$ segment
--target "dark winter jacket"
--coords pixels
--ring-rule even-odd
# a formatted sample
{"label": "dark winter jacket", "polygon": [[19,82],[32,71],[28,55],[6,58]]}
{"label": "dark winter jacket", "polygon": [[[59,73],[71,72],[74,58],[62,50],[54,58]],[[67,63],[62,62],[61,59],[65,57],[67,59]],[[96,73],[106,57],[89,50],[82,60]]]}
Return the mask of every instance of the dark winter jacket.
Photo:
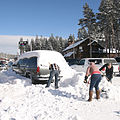
{"label": "dark winter jacket", "polygon": [[100,71],[104,69],[105,67],[106,69],[105,68],[106,76],[110,76],[112,79],[113,73],[113,66],[110,67],[112,68],[108,68],[108,64],[103,65],[99,70],[100,70]]}

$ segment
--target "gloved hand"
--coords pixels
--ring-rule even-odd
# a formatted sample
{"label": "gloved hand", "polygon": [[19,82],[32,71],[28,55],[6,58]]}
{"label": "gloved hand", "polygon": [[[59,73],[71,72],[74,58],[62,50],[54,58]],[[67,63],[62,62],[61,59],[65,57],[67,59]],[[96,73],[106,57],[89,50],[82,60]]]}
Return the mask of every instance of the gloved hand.
{"label": "gloved hand", "polygon": [[87,83],[88,76],[85,76],[84,83]]}
{"label": "gloved hand", "polygon": [[84,83],[87,83],[87,80],[84,80]]}

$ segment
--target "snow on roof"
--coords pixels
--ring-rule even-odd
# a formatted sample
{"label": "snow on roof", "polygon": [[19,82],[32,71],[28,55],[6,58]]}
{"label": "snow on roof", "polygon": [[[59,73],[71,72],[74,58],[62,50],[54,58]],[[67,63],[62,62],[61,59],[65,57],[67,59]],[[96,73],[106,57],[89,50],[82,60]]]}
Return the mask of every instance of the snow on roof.
{"label": "snow on roof", "polygon": [[70,52],[66,54],[65,53],[64,57],[69,57],[75,52]]}
{"label": "snow on roof", "polygon": [[73,48],[77,46],[89,38],[86,38],[84,39],[73,44],[72,44],[62,51],[66,51]]}
{"label": "snow on roof", "polygon": [[96,40],[94,40],[88,44],[88,46],[94,43],[95,42],[100,45],[100,46],[104,48],[104,47],[99,44]]}
{"label": "snow on roof", "polygon": [[94,40],[88,44],[88,46],[95,42],[96,42],[98,41]]}
{"label": "snow on roof", "polygon": [[43,65],[41,66],[45,66],[49,67],[50,62],[51,64],[55,63],[60,67],[61,73],[61,74],[66,73],[64,74],[68,74],[67,71],[68,70],[69,71],[71,69],[68,64],[67,64],[65,59],[64,58],[62,54],[56,51],[46,50],[37,50],[33,51],[27,52],[20,56],[18,60],[17,59],[16,63],[21,59],[33,57],[38,57],[37,61],[38,59],[37,65],[39,66]]}

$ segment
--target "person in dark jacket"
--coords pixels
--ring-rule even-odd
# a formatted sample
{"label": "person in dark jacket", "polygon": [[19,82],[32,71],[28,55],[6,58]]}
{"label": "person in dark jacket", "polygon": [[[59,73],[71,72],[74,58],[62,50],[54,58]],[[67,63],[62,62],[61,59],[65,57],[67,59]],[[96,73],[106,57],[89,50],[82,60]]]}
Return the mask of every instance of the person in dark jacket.
{"label": "person in dark jacket", "polygon": [[106,76],[108,81],[112,83],[113,73],[113,67],[111,63],[108,63],[104,65],[98,70],[102,71],[101,70],[105,69]]}
{"label": "person in dark jacket", "polygon": [[50,72],[50,76],[47,84],[46,87],[49,87],[54,76],[55,76],[55,89],[59,88],[58,87],[58,77],[60,73],[60,69],[58,65],[55,63],[51,64],[50,64],[49,68]]}

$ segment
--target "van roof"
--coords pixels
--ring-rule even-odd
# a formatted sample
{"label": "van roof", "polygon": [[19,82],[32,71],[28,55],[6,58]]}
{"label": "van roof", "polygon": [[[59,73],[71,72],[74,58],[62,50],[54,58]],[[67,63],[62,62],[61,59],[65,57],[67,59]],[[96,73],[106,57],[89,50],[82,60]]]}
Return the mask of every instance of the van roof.
{"label": "van roof", "polygon": [[44,54],[45,56],[45,54],[49,54],[50,52],[50,54],[55,53],[53,54],[57,53],[58,54],[60,52],[48,50],[34,50],[36,51],[32,51],[26,52],[21,55],[20,55],[18,59],[28,58],[32,57],[36,57],[34,56],[39,57]]}

